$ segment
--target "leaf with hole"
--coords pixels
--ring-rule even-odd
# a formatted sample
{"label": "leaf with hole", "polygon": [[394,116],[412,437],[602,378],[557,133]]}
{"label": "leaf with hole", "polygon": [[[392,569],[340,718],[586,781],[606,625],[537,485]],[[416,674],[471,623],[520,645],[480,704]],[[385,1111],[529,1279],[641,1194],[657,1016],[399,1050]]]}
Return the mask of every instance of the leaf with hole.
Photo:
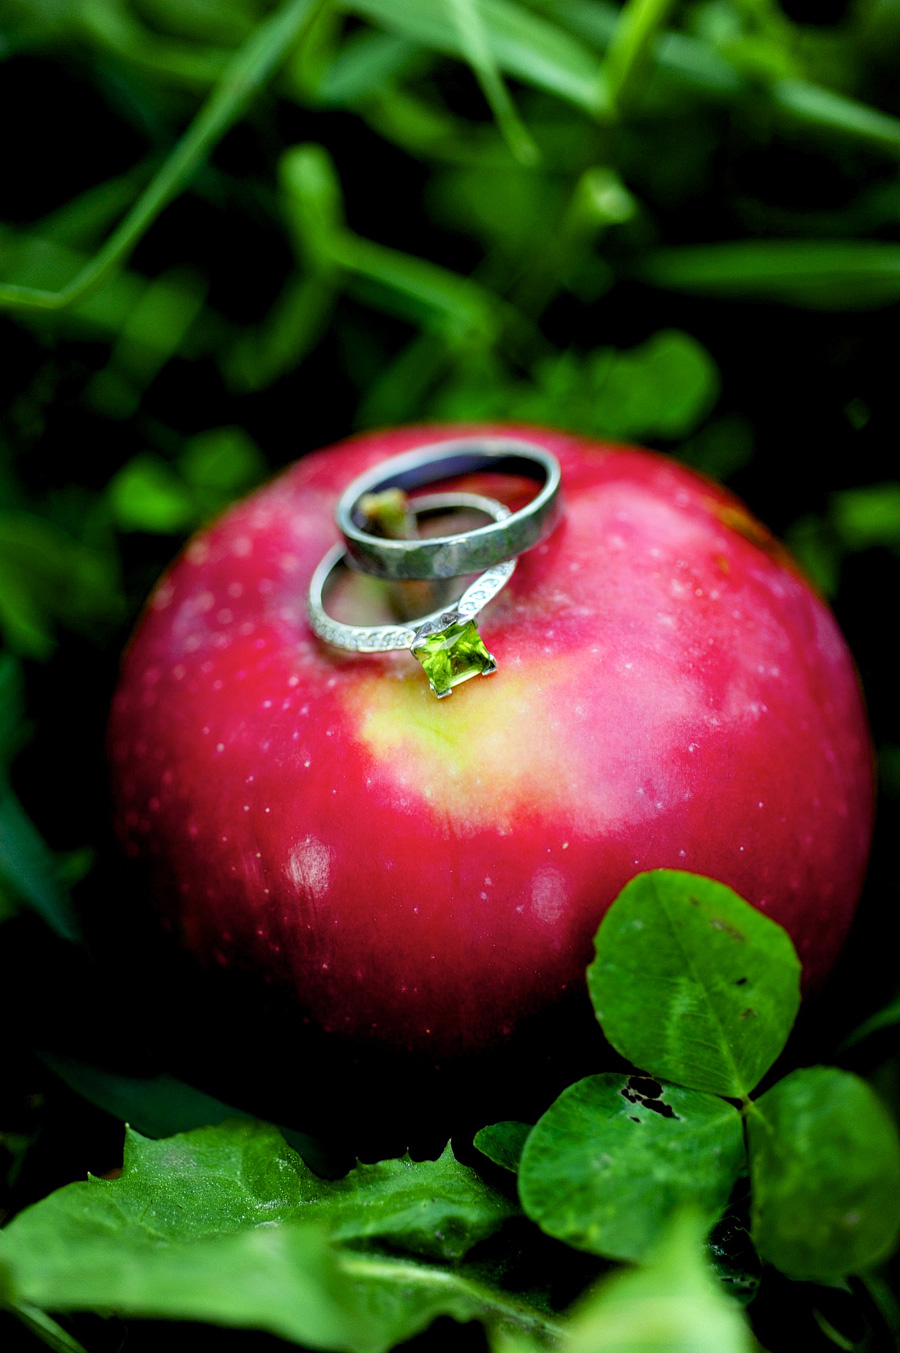
{"label": "leaf with hole", "polygon": [[596,956],[587,973],[596,1015],[608,1040],[620,1053],[642,1069],[682,1085],[737,1098],[748,1095],[781,1052],[792,1027],[800,1001],[800,965],[787,932],[720,882],[681,871],[657,870],[638,875],[621,892],[605,916],[596,937]]}
{"label": "leaf with hole", "polygon": [[741,1116],[733,1106],[713,1096],[660,1083],[646,1077],[607,1073],[586,1078],[565,1090],[529,1134],[519,1166],[519,1194],[527,1215],[549,1234],[576,1247],[614,1259],[641,1260],[651,1251],[660,1230],[683,1207],[692,1206],[710,1227],[724,1213],[733,1185],[746,1164]]}

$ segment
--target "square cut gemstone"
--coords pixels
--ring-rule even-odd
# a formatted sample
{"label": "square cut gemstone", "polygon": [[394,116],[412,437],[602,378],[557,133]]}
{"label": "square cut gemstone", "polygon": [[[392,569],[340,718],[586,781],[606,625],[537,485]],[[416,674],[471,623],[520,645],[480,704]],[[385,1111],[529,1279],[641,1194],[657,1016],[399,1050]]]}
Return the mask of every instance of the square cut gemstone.
{"label": "square cut gemstone", "polygon": [[420,641],[411,651],[423,666],[432,690],[439,697],[449,694],[453,687],[475,676],[489,674],[496,670],[496,663],[486,648],[473,621],[454,623]]}

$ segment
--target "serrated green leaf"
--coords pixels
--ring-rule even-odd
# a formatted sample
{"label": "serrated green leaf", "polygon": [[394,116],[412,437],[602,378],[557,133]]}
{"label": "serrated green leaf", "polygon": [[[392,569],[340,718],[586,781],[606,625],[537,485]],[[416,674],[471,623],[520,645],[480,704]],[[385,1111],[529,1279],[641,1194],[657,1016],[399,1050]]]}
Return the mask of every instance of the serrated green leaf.
{"label": "serrated green leaf", "polygon": [[651,1251],[661,1228],[686,1205],[694,1206],[710,1227],[723,1213],[735,1181],[745,1164],[742,1118],[733,1106],[710,1095],[615,1072],[586,1078],[565,1090],[532,1130],[524,1147],[518,1174],[520,1199],[527,1215],[547,1233],[578,1248],[615,1259],[640,1260]]}
{"label": "serrated green leaf", "polygon": [[[247,1121],[200,1130],[155,1143],[129,1131],[122,1176],[115,1180],[94,1179],[70,1185],[18,1215],[0,1235],[0,1267],[9,1269],[13,1300],[47,1310],[112,1310],[125,1315],[192,1320],[262,1329],[313,1347],[380,1353],[423,1329],[440,1313],[546,1331],[542,1313],[480,1282],[477,1275],[421,1260],[422,1254],[453,1260],[517,1210],[456,1161],[449,1147],[438,1161],[415,1162],[405,1159],[358,1167],[340,1181],[317,1179],[272,1127]],[[388,1242],[391,1254],[370,1246],[373,1240]],[[414,1249],[419,1257],[403,1257],[396,1250]]]}
{"label": "serrated green leaf", "polygon": [[532,1129],[532,1125],[516,1121],[505,1121],[487,1126],[475,1134],[474,1144],[489,1160],[512,1172],[517,1172],[525,1143]]}
{"label": "serrated green leaf", "polygon": [[739,1307],[722,1293],[705,1259],[702,1246],[705,1222],[688,1211],[678,1215],[665,1230],[645,1268],[614,1274],[584,1301],[574,1317],[565,1345],[566,1353],[751,1353],[757,1347]]}
{"label": "serrated green leaf", "polygon": [[365,1238],[389,1239],[392,1244],[419,1254],[446,1259],[459,1259],[478,1241],[495,1232],[506,1218],[516,1215],[519,1210],[499,1193],[487,1186],[474,1171],[456,1161],[449,1143],[438,1161],[387,1160],[371,1165],[360,1164],[346,1178],[331,1183],[323,1205],[332,1221],[336,1238],[354,1241]]}
{"label": "serrated green leaf", "polygon": [[752,1196],[752,1232],[759,1254],[792,1278],[828,1282],[849,1274],[857,1274],[891,1255],[900,1233],[900,1142],[895,1124],[872,1089],[858,1077],[832,1067],[813,1067],[792,1072],[757,1100],[748,1119]]}
{"label": "serrated green leaf", "polygon": [[597,1017],[609,1042],[624,1056],[645,1071],[686,1086],[741,1099],[749,1094],[780,1053],[790,1032],[800,1002],[800,964],[787,932],[720,882],[682,871],[656,870],[640,874],[625,887],[609,909],[596,935],[596,957],[588,970],[588,984]]}
{"label": "serrated green leaf", "polygon": [[443,1259],[456,1259],[517,1212],[513,1204],[481,1181],[476,1173],[456,1160],[449,1145],[437,1161],[412,1161],[408,1157],[359,1166],[342,1179],[328,1181],[315,1175],[273,1126],[247,1121],[214,1125],[154,1142],[129,1129],[126,1139],[123,1173],[116,1181],[93,1179],[70,1185],[17,1217],[10,1229],[18,1245],[35,1249],[50,1232],[76,1246],[94,1234],[115,1233],[122,1242],[200,1240],[264,1223],[301,1221],[324,1225],[334,1239],[357,1242],[378,1238],[402,1249]]}

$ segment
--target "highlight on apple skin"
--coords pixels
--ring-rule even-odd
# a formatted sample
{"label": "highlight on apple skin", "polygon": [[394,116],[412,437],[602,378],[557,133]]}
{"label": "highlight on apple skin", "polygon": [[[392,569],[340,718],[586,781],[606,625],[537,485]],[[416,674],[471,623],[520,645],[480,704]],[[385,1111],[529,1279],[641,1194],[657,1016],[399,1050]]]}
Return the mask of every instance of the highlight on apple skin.
{"label": "highlight on apple skin", "polygon": [[[638,872],[663,866],[719,878],[788,929],[802,958],[806,989],[820,986],[841,950],[861,889],[872,829],[874,773],[866,717],[853,661],[831,613],[786,553],[733,495],[660,454],[597,444],[543,428],[442,426],[373,433],[307,456],[197,535],[158,583],[125,656],[108,732],[117,831],[147,878],[158,920],[189,964],[289,1012],[358,1062],[370,1050],[431,1066],[502,1050],[582,985],[596,927],[616,893]],[[481,431],[528,437],[553,451],[562,463],[565,518],[550,538],[521,558],[514,578],[478,621],[499,670],[437,702],[410,653],[360,656],[325,646],[310,632],[305,612],[309,576],[337,535],[332,513],[341,489],[369,465],[417,445]],[[488,477],[465,486],[499,492]]]}

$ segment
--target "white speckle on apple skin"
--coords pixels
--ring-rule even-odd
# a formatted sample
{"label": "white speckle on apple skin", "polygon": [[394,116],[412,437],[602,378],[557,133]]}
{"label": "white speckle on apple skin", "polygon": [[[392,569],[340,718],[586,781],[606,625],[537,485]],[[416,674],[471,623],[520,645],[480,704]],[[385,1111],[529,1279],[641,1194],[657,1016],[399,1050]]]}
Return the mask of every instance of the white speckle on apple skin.
{"label": "white speckle on apple skin", "polygon": [[564,874],[552,866],[548,865],[540,869],[533,878],[531,892],[532,912],[540,920],[550,925],[557,923],[565,913],[567,902],[567,887]]}
{"label": "white speckle on apple skin", "polygon": [[331,861],[331,853],[328,847],[312,836],[307,836],[297,843],[290,855],[284,870],[289,880],[298,891],[306,897],[320,903],[326,898],[328,892]]}

